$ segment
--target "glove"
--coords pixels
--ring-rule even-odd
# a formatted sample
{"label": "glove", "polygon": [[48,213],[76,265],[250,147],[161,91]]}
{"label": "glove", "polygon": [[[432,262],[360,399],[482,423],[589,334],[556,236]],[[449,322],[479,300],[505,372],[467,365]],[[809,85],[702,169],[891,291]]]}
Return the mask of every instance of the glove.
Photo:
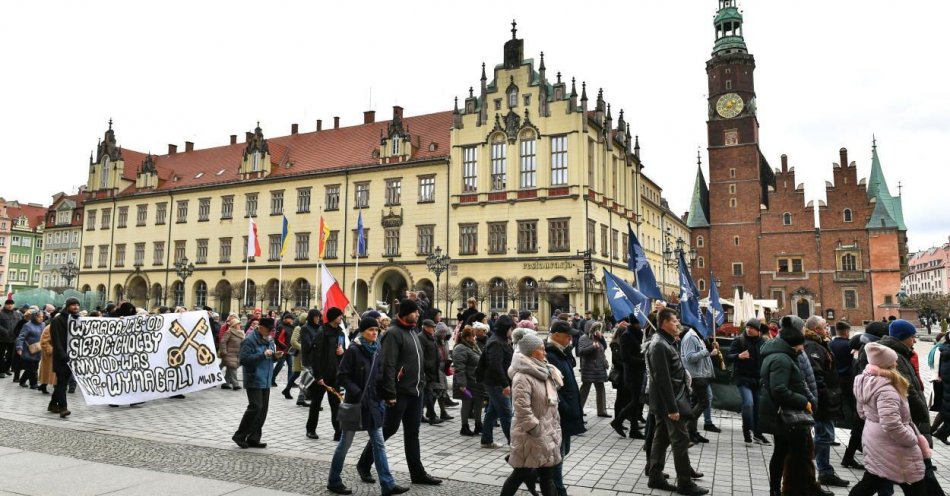
{"label": "glove", "polygon": [[466,386],[464,389],[463,387],[462,393],[467,399],[471,399],[473,398],[473,394]]}
{"label": "glove", "polygon": [[813,413],[812,410],[812,406],[811,402],[807,402],[805,408],[803,409],[809,413]]}

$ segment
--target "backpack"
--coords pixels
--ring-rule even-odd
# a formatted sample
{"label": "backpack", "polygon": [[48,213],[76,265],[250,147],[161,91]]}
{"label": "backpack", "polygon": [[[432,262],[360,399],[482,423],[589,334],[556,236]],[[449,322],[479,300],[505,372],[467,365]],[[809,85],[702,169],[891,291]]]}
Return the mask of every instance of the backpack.
{"label": "backpack", "polygon": [[475,380],[480,383],[485,380],[485,373],[488,366],[487,350],[488,346],[486,344],[486,349],[482,351],[477,365],[474,372]]}

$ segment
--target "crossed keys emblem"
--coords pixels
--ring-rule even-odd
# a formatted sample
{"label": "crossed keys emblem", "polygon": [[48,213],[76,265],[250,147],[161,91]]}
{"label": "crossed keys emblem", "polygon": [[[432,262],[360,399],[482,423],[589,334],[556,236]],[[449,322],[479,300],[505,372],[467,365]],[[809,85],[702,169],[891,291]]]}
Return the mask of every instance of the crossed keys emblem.
{"label": "crossed keys emblem", "polygon": [[173,334],[184,339],[179,346],[169,348],[167,354],[169,367],[179,368],[184,362],[185,358],[185,353],[190,347],[196,350],[198,363],[201,365],[208,365],[214,362],[216,358],[214,354],[208,346],[199,343],[195,341],[199,334],[203,335],[207,333],[209,328],[205,320],[201,318],[189,334],[177,319],[173,322],[170,329]]}

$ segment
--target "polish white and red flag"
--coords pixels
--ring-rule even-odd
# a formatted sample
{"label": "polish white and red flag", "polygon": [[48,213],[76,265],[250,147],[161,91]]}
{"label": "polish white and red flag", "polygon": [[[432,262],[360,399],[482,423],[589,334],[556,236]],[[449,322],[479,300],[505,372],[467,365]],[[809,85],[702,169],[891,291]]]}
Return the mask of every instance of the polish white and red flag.
{"label": "polish white and red flag", "polygon": [[330,308],[337,308],[344,311],[350,303],[343,290],[327,268],[326,265],[321,263],[321,275],[322,293],[323,311],[324,317]]}
{"label": "polish white and red flag", "polygon": [[257,226],[255,222],[251,219],[249,219],[249,225],[247,247],[247,258],[256,257],[261,256],[261,249],[258,237]]}

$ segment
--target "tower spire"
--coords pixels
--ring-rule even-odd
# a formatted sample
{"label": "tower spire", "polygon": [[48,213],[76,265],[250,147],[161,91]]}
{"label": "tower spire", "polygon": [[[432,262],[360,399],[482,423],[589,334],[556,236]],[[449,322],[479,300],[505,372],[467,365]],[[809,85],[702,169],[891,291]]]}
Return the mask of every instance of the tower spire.
{"label": "tower spire", "polygon": [[714,22],[716,33],[716,39],[713,52],[713,55],[724,53],[733,53],[735,52],[746,53],[747,49],[742,33],[743,29],[743,16],[736,6],[735,0],[719,0],[719,8],[715,17]]}
{"label": "tower spire", "polygon": [[517,31],[517,24],[515,19],[513,19],[511,25],[512,23],[512,30],[511,28],[512,36],[512,40],[518,39],[516,35]]}

